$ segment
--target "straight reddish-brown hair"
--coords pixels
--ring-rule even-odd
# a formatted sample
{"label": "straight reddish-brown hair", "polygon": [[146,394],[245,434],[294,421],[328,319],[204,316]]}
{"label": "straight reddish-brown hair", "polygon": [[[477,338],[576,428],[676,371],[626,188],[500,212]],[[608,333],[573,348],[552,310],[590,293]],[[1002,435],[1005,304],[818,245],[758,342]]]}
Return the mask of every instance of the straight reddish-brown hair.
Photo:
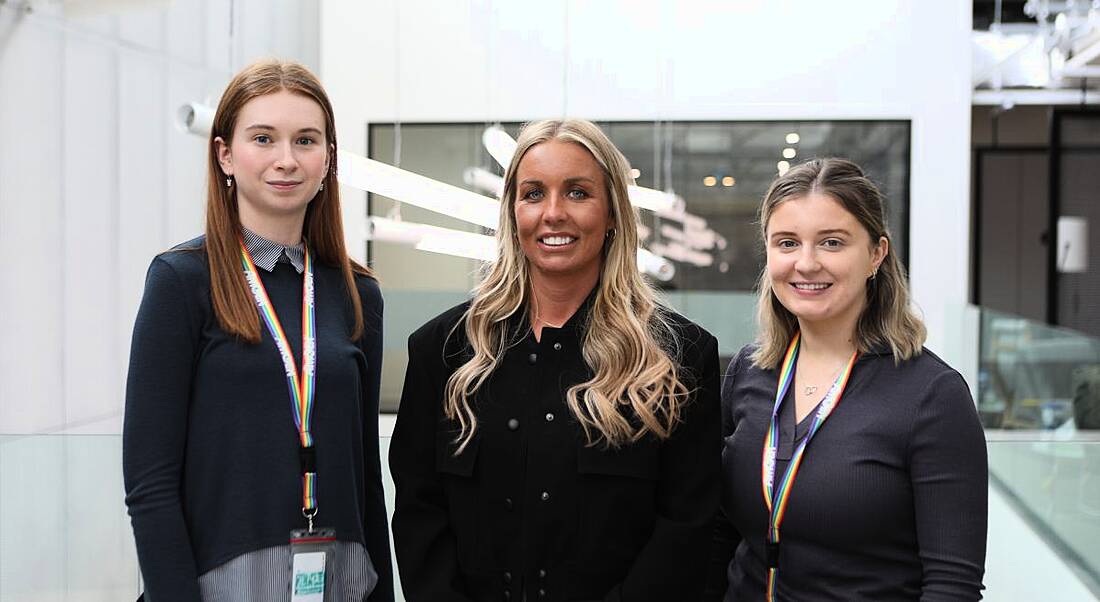
{"label": "straight reddish-brown hair", "polygon": [[252,99],[285,90],[312,99],[322,108],[325,118],[325,134],[330,167],[323,180],[324,186],[307,206],[302,235],[316,261],[341,269],[354,319],[352,340],[362,335],[364,325],[362,307],[354,279],[356,273],[373,277],[372,271],[348,258],[344,241],[337,175],[337,145],[332,106],[318,79],[299,63],[265,60],[246,67],[231,80],[218,105],[213,121],[208,144],[208,185],[205,238],[211,282],[211,294],[214,311],[219,324],[224,330],[252,343],[261,341],[260,317],[243,273],[240,252],[241,225],[235,187],[225,186],[226,177],[218,162],[215,140],[218,136],[228,143],[232,141],[240,110]]}

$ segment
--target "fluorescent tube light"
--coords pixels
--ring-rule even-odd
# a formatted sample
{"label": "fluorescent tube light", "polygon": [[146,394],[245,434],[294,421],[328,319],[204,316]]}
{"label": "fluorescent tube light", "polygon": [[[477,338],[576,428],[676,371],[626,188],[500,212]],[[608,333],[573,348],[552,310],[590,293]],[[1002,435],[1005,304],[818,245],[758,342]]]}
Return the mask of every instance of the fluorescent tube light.
{"label": "fluorescent tube light", "polygon": [[643,248],[639,248],[637,255],[639,270],[644,273],[652,276],[658,280],[665,282],[669,281],[674,277],[676,269],[672,263],[663,257],[657,255]]}
{"label": "fluorescent tube light", "polygon": [[678,242],[670,242],[666,243],[652,243],[650,246],[653,252],[661,256],[681,262],[693,264],[698,267],[707,267],[713,264],[713,258],[710,254],[690,249]]}
{"label": "fluorescent tube light", "polygon": [[338,154],[338,167],[339,181],[345,185],[378,194],[403,202],[495,230],[498,226],[499,212],[499,203],[495,200],[473,192],[351,153],[341,150]]}
{"label": "fluorescent tube light", "polygon": [[517,149],[516,141],[506,132],[501,128],[497,126],[492,126],[483,131],[482,141],[484,146],[497,163],[506,170],[508,167]]}
{"label": "fluorescent tube light", "polygon": [[464,170],[463,177],[466,184],[483,192],[488,193],[499,199],[503,192],[504,186],[504,178],[485,169],[478,167],[472,167]]}
{"label": "fluorescent tube light", "polygon": [[368,216],[367,239],[382,242],[387,242],[405,245],[420,250],[485,261],[492,261],[496,255],[496,243],[493,237],[480,234],[374,216]]}

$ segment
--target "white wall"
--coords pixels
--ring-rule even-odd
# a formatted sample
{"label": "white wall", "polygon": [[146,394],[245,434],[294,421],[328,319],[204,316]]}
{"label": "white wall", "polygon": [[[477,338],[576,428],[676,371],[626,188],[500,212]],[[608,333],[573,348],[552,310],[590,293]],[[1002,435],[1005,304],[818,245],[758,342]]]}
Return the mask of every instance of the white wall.
{"label": "white wall", "polygon": [[0,252],[5,265],[0,303],[0,433],[17,434],[61,431],[118,432],[132,324],[150,259],[157,252],[201,233],[205,175],[204,140],[176,131],[172,121],[175,109],[188,100],[216,102],[233,71],[266,54],[297,59],[317,68],[319,12],[315,4],[290,0],[206,0],[152,3],[152,7],[67,19],[58,3],[34,2],[35,10],[26,15],[10,3],[0,5]]}
{"label": "white wall", "polygon": [[913,289],[930,327],[930,346],[941,351],[958,329],[958,308],[967,302],[969,249],[970,3],[953,0],[852,0],[844,2],[746,0],[728,1],[639,0],[542,2],[395,0],[364,2],[325,1],[321,9],[321,71],[336,108],[342,147],[365,153],[365,124],[372,121],[497,121],[568,115],[607,120],[694,119],[912,119],[910,258]]}

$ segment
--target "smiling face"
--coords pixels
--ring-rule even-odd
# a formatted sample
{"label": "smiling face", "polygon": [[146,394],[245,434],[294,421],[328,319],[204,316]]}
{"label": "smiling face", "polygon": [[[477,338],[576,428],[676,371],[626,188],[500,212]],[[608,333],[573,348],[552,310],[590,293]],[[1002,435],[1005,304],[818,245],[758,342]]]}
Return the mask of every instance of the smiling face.
{"label": "smiling face", "polygon": [[304,214],[307,206],[317,193],[328,170],[329,160],[329,145],[325,135],[325,115],[319,104],[306,96],[283,90],[254,98],[241,108],[231,140],[215,139],[218,161],[225,174],[233,177],[240,212],[261,219],[279,218]]}
{"label": "smiling face", "polygon": [[853,331],[865,305],[867,280],[878,268],[888,251],[888,241],[882,237],[873,244],[867,231],[852,214],[831,196],[815,193],[784,201],[773,210],[767,224],[767,270],[773,292],[782,305],[799,319],[800,324],[848,329]]}
{"label": "smiling face", "polygon": [[571,284],[578,287],[592,287],[598,279],[602,264],[605,239],[613,224],[604,173],[591,153],[579,144],[557,140],[550,140],[531,147],[523,156],[516,173],[516,194],[513,207],[519,241],[530,267],[532,279],[557,279],[558,284]]}

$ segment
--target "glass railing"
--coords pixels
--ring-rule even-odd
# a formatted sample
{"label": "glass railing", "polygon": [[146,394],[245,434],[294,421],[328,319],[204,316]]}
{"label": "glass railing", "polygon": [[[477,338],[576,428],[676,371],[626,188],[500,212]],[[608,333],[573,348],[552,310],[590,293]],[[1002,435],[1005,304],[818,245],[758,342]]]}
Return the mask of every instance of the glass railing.
{"label": "glass railing", "polygon": [[1055,431],[1065,434],[1080,432],[1096,432],[1100,427],[1100,340],[1076,332],[989,310],[982,309],[980,332],[978,407],[986,429],[1032,430]]}
{"label": "glass railing", "polygon": [[[1006,563],[1009,570],[999,574],[1013,584],[1012,592],[1034,592],[1032,599],[1087,600],[1100,599],[1100,340],[1073,331],[982,308],[980,323],[977,394],[978,409],[986,429],[989,452],[991,492],[1022,526],[1009,534],[1027,534],[1056,555],[1050,563],[1035,558],[1026,572],[1014,573],[1013,562]],[[1029,580],[1035,574],[1060,573],[1065,589],[1057,598],[1033,588]],[[991,554],[1004,554],[993,546],[994,537],[1005,536],[995,528],[995,508],[991,500]],[[1023,558],[1032,547],[1017,545],[1013,546]]]}
{"label": "glass railing", "polygon": [[[994,312],[969,308],[957,320],[966,327],[960,342],[943,354],[972,381],[987,436],[990,465],[990,499],[986,599],[1000,601],[1069,600],[1100,600],[1100,361],[1100,342],[1082,335]],[[124,507],[121,468],[121,438],[116,435],[0,435],[0,602],[118,601],[135,599],[142,588],[130,523]],[[752,338],[752,297],[747,295],[671,293],[668,302],[719,336],[726,357]],[[461,300],[460,294],[408,295],[397,304],[431,316]],[[404,337],[420,323],[387,322],[387,354],[404,354]],[[388,507],[393,508],[393,487],[387,469],[384,475]],[[383,434],[391,431],[393,416],[382,416]],[[384,459],[388,454],[389,438],[379,440]],[[390,312],[391,319],[409,312]]]}
{"label": "glass railing", "polygon": [[[116,602],[136,599],[141,587],[130,524],[123,504],[120,436],[43,435],[21,437],[0,437],[0,602]],[[990,432],[989,450],[991,471],[990,516],[986,582],[988,600],[1031,602],[1038,600],[1096,600],[1095,576],[1100,560],[1100,438],[1084,441],[1062,441],[1032,432]],[[393,487],[387,470],[384,475],[388,507],[393,508]],[[380,441],[383,458],[388,454],[389,438]]]}
{"label": "glass railing", "polygon": [[0,602],[108,602],[135,600],[140,589],[140,579],[130,522],[123,503],[124,493],[121,468],[121,437],[116,435],[37,435],[33,436],[0,436]]}
{"label": "glass railing", "polygon": [[987,431],[990,471],[990,496],[987,577],[988,600],[1100,600],[1100,437],[1090,435],[1070,441],[1024,432],[997,432]]}

